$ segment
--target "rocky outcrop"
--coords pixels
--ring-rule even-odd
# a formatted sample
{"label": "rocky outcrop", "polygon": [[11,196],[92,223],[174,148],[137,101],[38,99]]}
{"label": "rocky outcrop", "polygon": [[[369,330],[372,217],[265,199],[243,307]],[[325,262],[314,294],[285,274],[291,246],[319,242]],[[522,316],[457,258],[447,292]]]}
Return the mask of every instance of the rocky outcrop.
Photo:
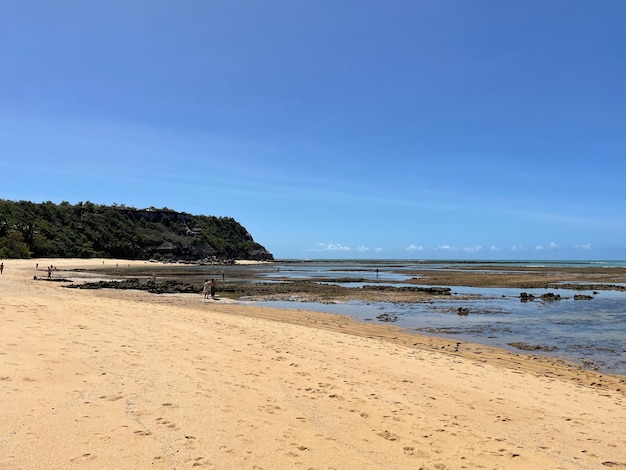
{"label": "rocky outcrop", "polygon": [[220,218],[209,216],[199,216],[167,210],[149,209],[138,210],[134,209],[124,209],[128,216],[141,227],[148,225],[157,228],[161,236],[154,238],[154,231],[150,237],[144,237],[141,246],[142,258],[175,261],[192,261],[218,263],[223,263],[236,259],[243,259],[259,261],[273,261],[273,255],[261,245],[255,242],[251,234],[232,218]]}
{"label": "rocky outcrop", "polygon": [[581,294],[577,294],[575,295],[574,296],[574,300],[592,300],[594,296]]}
{"label": "rocky outcrop", "polygon": [[525,292],[522,292],[520,295],[520,301],[524,303],[529,301],[533,301],[535,298],[536,297],[532,294],[529,294]]}
{"label": "rocky outcrop", "polygon": [[[549,292],[551,293],[546,293],[541,295],[540,298],[545,301],[554,301],[561,300],[561,298],[560,294],[556,294]],[[520,295],[520,301],[522,302],[526,302],[535,300],[535,296],[533,294],[529,294],[523,291]]]}
{"label": "rocky outcrop", "polygon": [[122,289],[145,290],[151,293],[161,294],[166,293],[201,293],[201,287],[190,284],[174,280],[155,281],[151,280],[143,281],[135,278],[118,281],[101,281],[89,283],[77,284],[71,284],[63,287],[71,288],[86,289]]}
{"label": "rocky outcrop", "polygon": [[561,300],[561,298],[560,294],[556,294],[549,292],[551,293],[546,293],[541,295],[541,299],[547,301],[554,301]]}

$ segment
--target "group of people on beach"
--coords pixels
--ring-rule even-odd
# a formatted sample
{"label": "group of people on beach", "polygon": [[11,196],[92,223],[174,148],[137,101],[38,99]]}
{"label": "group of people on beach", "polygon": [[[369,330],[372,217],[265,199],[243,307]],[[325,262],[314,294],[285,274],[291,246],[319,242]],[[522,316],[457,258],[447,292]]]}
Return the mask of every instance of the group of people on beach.
{"label": "group of people on beach", "polygon": [[[50,265],[46,268],[47,270],[47,275],[48,279],[51,279],[52,275],[52,272],[57,270],[56,266]],[[35,268],[36,271],[39,270],[39,265],[37,262]],[[36,279],[36,276],[35,277]]]}
{"label": "group of people on beach", "polygon": [[209,299],[209,295],[211,299],[215,300],[215,297],[217,286],[215,279],[211,279],[211,282],[207,279],[204,284],[203,291],[204,299]]}

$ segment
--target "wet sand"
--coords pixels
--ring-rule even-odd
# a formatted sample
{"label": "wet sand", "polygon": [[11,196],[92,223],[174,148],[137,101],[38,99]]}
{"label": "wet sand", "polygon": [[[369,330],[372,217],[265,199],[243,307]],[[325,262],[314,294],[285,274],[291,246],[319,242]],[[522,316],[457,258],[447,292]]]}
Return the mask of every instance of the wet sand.
{"label": "wet sand", "polygon": [[0,417],[0,469],[76,468],[343,469],[459,469],[463,468],[534,469],[626,468],[626,440],[624,436],[626,382],[623,376],[601,375],[555,359],[510,353],[495,348],[406,333],[392,325],[359,324],[346,317],[313,312],[244,306],[229,300],[203,301],[201,294],[156,295],[134,290],[83,290],[62,288],[62,283],[35,281],[34,263],[56,265],[61,269],[100,267],[102,260],[4,260],[5,270],[0,280],[0,345],[0,395],[3,405]]}

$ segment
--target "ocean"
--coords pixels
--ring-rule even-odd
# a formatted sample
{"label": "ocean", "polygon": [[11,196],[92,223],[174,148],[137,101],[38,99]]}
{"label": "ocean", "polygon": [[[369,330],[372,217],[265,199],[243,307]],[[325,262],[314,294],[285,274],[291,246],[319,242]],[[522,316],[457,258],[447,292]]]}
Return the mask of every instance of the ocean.
{"label": "ocean", "polygon": [[[447,286],[457,295],[472,294],[476,299],[462,301],[442,298],[426,303],[352,302],[337,304],[309,302],[263,302],[258,304],[279,308],[293,308],[347,315],[361,321],[376,322],[379,315],[387,314],[398,319],[394,324],[413,332],[496,346],[522,354],[535,354],[555,356],[606,373],[626,375],[626,291],[612,290],[586,291],[562,289],[548,289],[562,297],[559,301],[540,300],[540,296],[548,291],[544,289],[490,288]],[[270,268],[259,266],[250,268],[259,270],[255,277],[258,281],[270,281],[276,278],[329,280],[345,287],[359,288],[371,281],[399,287],[406,285],[406,281],[414,276],[407,273],[419,269],[463,269],[471,265],[472,269],[489,269],[495,265],[511,267],[591,267],[624,268],[626,275],[626,261],[407,261],[401,260],[369,261],[328,261],[298,261],[276,262]],[[534,301],[521,302],[519,294],[523,291],[536,296]],[[592,296],[592,300],[573,300],[577,293]],[[456,313],[460,304],[472,313],[463,316]],[[348,281],[356,278],[363,279],[358,283]]]}

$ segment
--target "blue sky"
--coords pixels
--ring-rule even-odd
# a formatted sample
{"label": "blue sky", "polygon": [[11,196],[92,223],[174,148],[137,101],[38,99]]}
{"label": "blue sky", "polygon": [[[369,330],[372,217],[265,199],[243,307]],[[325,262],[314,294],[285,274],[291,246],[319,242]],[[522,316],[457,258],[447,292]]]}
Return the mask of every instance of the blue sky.
{"label": "blue sky", "polygon": [[527,259],[626,259],[626,27],[626,3],[621,0],[459,1],[280,0],[276,1],[136,0],[97,2],[24,0],[0,3],[0,195],[2,199],[163,207],[195,214],[233,217],[278,258]]}

